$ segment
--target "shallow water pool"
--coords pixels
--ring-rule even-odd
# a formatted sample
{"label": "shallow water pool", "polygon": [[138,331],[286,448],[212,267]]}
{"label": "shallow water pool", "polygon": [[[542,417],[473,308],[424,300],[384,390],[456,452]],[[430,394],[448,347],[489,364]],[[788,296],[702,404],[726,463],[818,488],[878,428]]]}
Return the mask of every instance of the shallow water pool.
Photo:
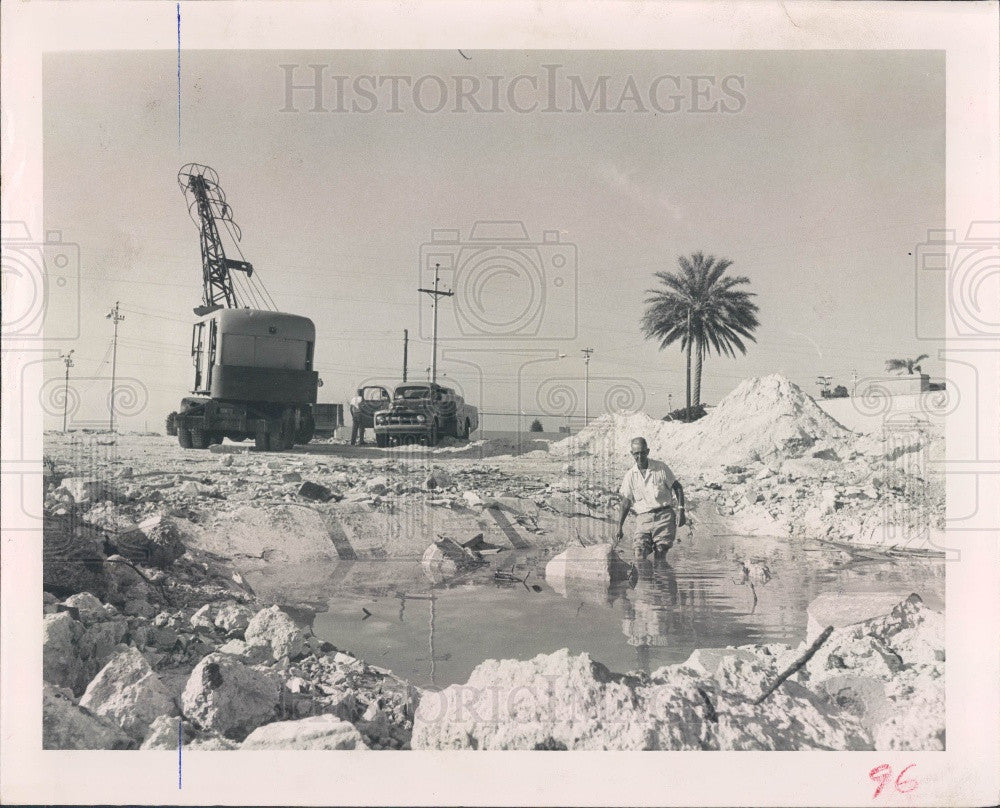
{"label": "shallow water pool", "polygon": [[[569,582],[564,590],[556,590],[543,579],[548,553],[512,552],[493,557],[488,564],[447,581],[431,580],[417,561],[358,562],[337,568],[337,584],[324,610],[314,616],[313,629],[319,637],[425,688],[466,682],[474,667],[486,658],[526,658],[568,647],[572,653],[586,652],[615,671],[647,670],[685,660],[694,649],[766,642],[798,643],[805,637],[807,604],[822,592],[898,591],[900,599],[915,591],[933,608],[944,608],[944,562],[941,558],[891,557],[813,543],[739,536],[687,536],[670,551],[667,560],[640,562],[627,578],[609,585]],[[753,584],[743,572],[744,561],[755,574]],[[497,571],[524,581],[496,580]]]}

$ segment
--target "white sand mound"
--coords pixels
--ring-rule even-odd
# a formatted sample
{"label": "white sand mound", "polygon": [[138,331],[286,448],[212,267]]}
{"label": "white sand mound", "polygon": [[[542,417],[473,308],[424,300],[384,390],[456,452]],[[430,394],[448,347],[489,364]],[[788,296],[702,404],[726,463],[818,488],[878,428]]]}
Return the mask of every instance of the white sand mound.
{"label": "white sand mound", "polygon": [[828,415],[796,385],[779,374],[747,379],[728,395],[704,418],[694,423],[692,433],[675,445],[674,451],[712,462],[742,464],[756,460],[766,460],[775,456],[790,457],[799,456],[816,442],[840,443],[852,434]]}
{"label": "white sand mound", "polygon": [[838,443],[851,437],[851,433],[830,417],[796,385],[779,374],[746,379],[727,396],[705,417],[691,424],[655,420],[644,413],[603,415],[577,434],[552,446],[551,453],[568,456],[588,455],[603,458],[616,465],[627,464],[629,440],[638,436],[646,437],[653,457],[661,458],[680,468],[693,466],[743,464],[775,457],[796,457],[817,442]]}

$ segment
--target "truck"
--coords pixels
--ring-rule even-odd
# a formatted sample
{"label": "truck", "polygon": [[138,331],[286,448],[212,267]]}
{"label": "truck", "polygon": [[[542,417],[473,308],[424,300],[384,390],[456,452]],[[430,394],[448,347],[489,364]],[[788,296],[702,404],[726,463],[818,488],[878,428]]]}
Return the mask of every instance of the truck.
{"label": "truck", "polygon": [[395,386],[391,402],[386,408],[374,412],[374,429],[377,447],[386,447],[393,443],[401,443],[417,441],[435,445],[442,436],[449,436],[466,440],[479,427],[479,415],[476,407],[468,403],[452,389],[433,383],[412,383]]}
{"label": "truck", "polygon": [[318,373],[311,367],[316,334],[314,325],[308,318],[286,313],[246,309],[221,309],[202,316],[193,326],[192,355],[195,368],[194,395],[183,399],[176,421],[178,441],[183,448],[204,449],[227,438],[239,442],[251,438],[258,449],[268,451],[288,450],[295,444],[306,444],[313,436],[316,427],[310,406],[316,402]]}
{"label": "truck", "polygon": [[[191,396],[183,398],[175,420],[179,445],[186,449],[204,449],[227,438],[236,441],[252,439],[260,451],[280,451],[311,441],[316,427],[311,407],[316,403],[319,378],[313,366],[316,335],[314,322],[303,316],[277,311],[271,296],[255,276],[253,266],[244,259],[238,245],[241,235],[215,171],[208,166],[192,163],[181,167],[177,179],[188,205],[189,214],[199,229],[203,284],[203,303],[195,308],[191,345],[194,379]],[[227,232],[241,259],[228,257],[220,233]]]}
{"label": "truck", "polygon": [[[385,386],[372,384],[359,388],[361,399],[359,414],[361,425],[366,429],[374,429],[374,418],[377,411],[388,408],[393,400],[389,391]],[[353,404],[351,416],[354,420]]]}
{"label": "truck", "polygon": [[312,408],[315,425],[315,435],[321,437],[333,437],[339,428],[344,427],[343,405],[339,403],[315,403]]}

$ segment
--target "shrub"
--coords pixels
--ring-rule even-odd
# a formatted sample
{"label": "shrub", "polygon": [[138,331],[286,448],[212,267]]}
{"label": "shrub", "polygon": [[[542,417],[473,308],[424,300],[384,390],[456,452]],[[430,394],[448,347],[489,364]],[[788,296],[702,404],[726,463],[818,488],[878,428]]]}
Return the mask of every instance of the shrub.
{"label": "shrub", "polygon": [[667,421],[679,421],[688,423],[698,420],[706,415],[706,410],[704,404],[693,405],[689,408],[680,408],[673,411],[664,416],[662,420]]}
{"label": "shrub", "polygon": [[529,432],[544,432],[542,424],[539,419],[534,419],[529,428]]}

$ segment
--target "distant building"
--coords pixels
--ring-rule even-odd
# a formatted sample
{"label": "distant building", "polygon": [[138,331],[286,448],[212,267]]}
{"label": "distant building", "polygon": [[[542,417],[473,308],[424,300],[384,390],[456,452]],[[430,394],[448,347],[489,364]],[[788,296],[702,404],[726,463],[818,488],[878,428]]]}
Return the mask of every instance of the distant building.
{"label": "distant building", "polygon": [[870,388],[875,388],[881,395],[909,395],[922,393],[936,388],[931,385],[929,374],[913,374],[912,375],[892,376],[860,380],[853,393],[857,396],[864,396]]}

